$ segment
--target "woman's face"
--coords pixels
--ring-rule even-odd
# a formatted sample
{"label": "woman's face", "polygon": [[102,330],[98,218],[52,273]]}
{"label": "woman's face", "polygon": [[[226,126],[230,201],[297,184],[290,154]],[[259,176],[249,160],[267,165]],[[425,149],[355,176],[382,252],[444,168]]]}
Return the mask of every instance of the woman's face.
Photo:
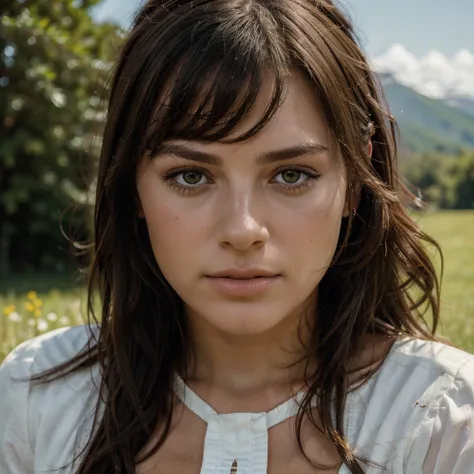
{"label": "woman's face", "polygon": [[[154,254],[161,271],[183,301],[190,318],[204,318],[205,322],[226,333],[237,335],[262,333],[276,327],[286,319],[314,305],[318,286],[334,254],[340,230],[341,218],[349,213],[346,204],[346,176],[321,109],[309,84],[297,73],[290,78],[288,95],[277,113],[265,129],[251,139],[240,144],[202,143],[178,141],[165,142],[163,151],[153,158],[141,160],[137,172],[137,186],[141,205],[139,213],[146,221]],[[245,129],[256,121],[266,104],[263,94],[262,101],[242,125]]]}

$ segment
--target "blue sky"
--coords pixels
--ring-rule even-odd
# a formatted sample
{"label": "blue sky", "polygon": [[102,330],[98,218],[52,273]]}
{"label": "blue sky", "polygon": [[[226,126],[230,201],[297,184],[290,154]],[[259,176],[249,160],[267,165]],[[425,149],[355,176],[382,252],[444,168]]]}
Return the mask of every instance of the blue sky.
{"label": "blue sky", "polygon": [[[474,0],[342,0],[347,6],[353,18],[363,46],[368,53],[372,56],[380,54],[386,51],[388,47],[394,43],[400,43],[417,56],[425,55],[428,51],[435,49],[449,56],[464,48],[474,52]],[[139,5],[140,0],[104,0],[94,13],[98,20],[112,19],[127,27],[133,13]]]}

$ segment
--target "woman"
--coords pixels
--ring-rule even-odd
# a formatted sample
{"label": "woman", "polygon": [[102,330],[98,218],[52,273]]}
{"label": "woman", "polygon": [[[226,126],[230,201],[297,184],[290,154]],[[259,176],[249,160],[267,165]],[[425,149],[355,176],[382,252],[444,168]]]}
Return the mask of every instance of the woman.
{"label": "woman", "polygon": [[[439,283],[425,244],[436,244],[419,229],[402,204],[402,190],[396,174],[395,120],[387,113],[377,84],[344,13],[328,0],[149,0],[139,12],[115,70],[97,182],[94,252],[89,289],[90,325],[59,330],[22,343],[5,361],[0,372],[0,473],[17,474],[48,471],[81,474],[141,473],[265,474],[331,472],[450,473],[474,473],[474,357],[439,340],[434,336],[439,315]],[[97,284],[102,304],[100,319],[94,316],[91,301]],[[434,316],[431,329],[422,319],[427,310]]]}

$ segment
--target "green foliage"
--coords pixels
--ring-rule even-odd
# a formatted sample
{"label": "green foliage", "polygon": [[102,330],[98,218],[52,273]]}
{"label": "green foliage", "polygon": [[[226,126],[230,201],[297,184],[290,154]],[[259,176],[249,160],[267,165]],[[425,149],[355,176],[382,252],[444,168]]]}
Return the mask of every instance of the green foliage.
{"label": "green foliage", "polygon": [[61,232],[61,222],[65,232],[81,232],[80,223],[84,222],[84,210],[92,195],[90,178],[97,156],[102,125],[107,71],[120,40],[120,31],[117,26],[109,24],[94,24],[88,10],[99,0],[4,0],[0,20],[0,223],[0,274],[38,269],[59,271],[67,265],[68,244]]}
{"label": "green foliage", "polygon": [[465,153],[460,159],[456,161],[454,169],[454,179],[456,184],[454,206],[455,209],[474,209],[474,154],[469,154]]}
{"label": "green foliage", "polygon": [[474,209],[474,152],[465,151],[458,155],[424,154],[411,156],[401,163],[401,172],[411,185],[420,190],[424,200],[434,207],[442,209]]}

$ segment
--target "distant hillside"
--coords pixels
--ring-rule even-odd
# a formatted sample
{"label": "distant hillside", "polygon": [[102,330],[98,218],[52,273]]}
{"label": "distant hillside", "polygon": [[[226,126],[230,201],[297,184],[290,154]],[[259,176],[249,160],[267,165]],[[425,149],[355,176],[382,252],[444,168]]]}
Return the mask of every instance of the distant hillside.
{"label": "distant hillside", "polygon": [[437,151],[449,153],[455,153],[464,148],[474,149],[474,116],[441,100],[429,98],[420,94],[409,88],[398,83],[389,75],[381,75],[384,91],[392,113],[397,118],[401,131],[402,147],[408,151],[418,153],[430,151]]}
{"label": "distant hillside", "polygon": [[462,110],[470,115],[474,117],[474,98],[462,97],[453,97],[446,100],[444,101],[449,105],[455,107]]}

